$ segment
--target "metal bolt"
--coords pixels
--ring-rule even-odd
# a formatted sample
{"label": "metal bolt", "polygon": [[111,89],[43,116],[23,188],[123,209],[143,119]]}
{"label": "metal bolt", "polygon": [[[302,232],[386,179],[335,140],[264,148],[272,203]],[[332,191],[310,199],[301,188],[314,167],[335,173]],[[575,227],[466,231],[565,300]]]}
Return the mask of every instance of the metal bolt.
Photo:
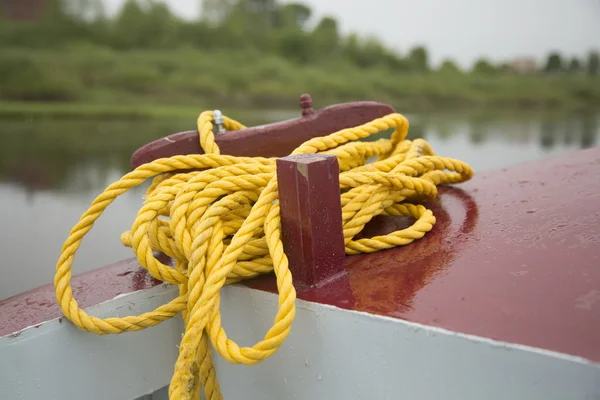
{"label": "metal bolt", "polygon": [[225,120],[220,110],[214,110],[213,113],[213,123],[215,126],[215,134],[222,134],[226,132],[226,130],[223,125],[224,125]]}

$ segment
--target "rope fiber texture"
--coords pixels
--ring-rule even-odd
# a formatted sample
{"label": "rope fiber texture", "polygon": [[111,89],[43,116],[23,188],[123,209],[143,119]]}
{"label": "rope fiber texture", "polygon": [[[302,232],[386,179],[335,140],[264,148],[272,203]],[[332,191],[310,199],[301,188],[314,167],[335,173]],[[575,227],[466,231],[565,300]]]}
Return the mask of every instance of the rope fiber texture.
{"label": "rope fiber texture", "polygon": [[[185,326],[169,390],[169,399],[199,399],[202,388],[206,399],[222,399],[209,343],[226,361],[248,365],[257,364],[275,353],[287,337],[294,319],[296,294],[282,245],[275,158],[222,156],[214,138],[211,110],[201,113],[197,121],[201,145],[206,154],[182,155],[159,159],[140,166],[110,185],[96,198],[71,231],[62,248],[54,280],[57,301],[66,317],[80,329],[101,335],[137,331],[156,325],[181,313]],[[323,153],[337,155],[340,169],[339,179],[346,255],[368,253],[408,244],[422,237],[431,230],[436,220],[431,211],[418,203],[425,198],[436,197],[438,185],[464,182],[472,177],[474,171],[465,162],[436,155],[424,139],[406,140],[409,123],[404,116],[394,113],[362,125],[308,140],[291,154]],[[73,260],[83,238],[103,212],[118,196],[149,179],[153,180],[130,230],[121,236],[122,243],[132,248],[140,264],[156,279],[179,286],[179,296],[170,302],[142,315],[102,319],[89,315],[77,305],[70,284]],[[273,324],[262,340],[251,347],[241,347],[228,337],[221,324],[220,305],[220,289],[225,285],[271,272],[276,274],[279,305]],[[412,226],[381,236],[353,239],[375,215],[409,216],[416,219]],[[359,141],[387,129],[394,129],[390,139]],[[225,128],[230,131],[245,128],[239,123],[225,116]],[[162,252],[174,260],[174,267],[162,263],[155,256],[155,252]]]}

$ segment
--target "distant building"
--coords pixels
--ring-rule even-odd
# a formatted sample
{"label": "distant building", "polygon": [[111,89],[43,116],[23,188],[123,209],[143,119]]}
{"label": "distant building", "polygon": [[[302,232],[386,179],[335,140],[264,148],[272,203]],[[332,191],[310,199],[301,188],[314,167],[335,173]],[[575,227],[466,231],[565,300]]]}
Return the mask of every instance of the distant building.
{"label": "distant building", "polygon": [[1,14],[6,18],[13,20],[35,20],[40,17],[45,6],[46,6],[47,0],[0,0],[0,7],[2,10]]}
{"label": "distant building", "polygon": [[509,63],[508,66],[510,71],[516,74],[530,74],[537,73],[540,69],[540,68],[537,62],[534,58],[526,57],[522,58],[518,58]]}

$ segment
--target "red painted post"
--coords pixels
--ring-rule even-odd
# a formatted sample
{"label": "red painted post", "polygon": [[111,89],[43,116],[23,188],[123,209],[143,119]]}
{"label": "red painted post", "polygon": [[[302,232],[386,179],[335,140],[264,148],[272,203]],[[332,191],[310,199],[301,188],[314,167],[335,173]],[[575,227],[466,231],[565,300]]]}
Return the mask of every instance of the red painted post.
{"label": "red painted post", "polygon": [[284,250],[289,259],[290,267],[295,283],[308,286],[316,286],[344,272],[344,258],[345,254],[342,225],[339,179],[339,165],[336,157],[332,155],[300,154],[277,159],[277,174],[279,186],[279,197]]}

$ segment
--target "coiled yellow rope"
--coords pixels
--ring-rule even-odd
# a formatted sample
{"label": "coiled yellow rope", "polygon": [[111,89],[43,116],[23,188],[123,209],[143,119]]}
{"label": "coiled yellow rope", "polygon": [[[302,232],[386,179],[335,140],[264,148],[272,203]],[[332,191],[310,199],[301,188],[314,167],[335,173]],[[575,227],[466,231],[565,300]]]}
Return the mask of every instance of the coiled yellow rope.
{"label": "coiled yellow rope", "polygon": [[[177,156],[160,159],[140,166],[109,186],[94,201],[70,232],[57,263],[54,283],[57,300],[65,316],[82,330],[100,334],[113,334],[139,330],[156,325],[182,312],[185,328],[169,391],[170,399],[199,399],[202,387],[207,399],[222,399],[208,340],[221,356],[232,363],[255,364],[274,354],[288,336],[295,313],[295,292],[281,238],[275,158],[221,156],[212,131],[212,112],[204,112],[197,118],[201,144],[206,154]],[[436,156],[426,140],[405,140],[409,123],[401,114],[391,114],[368,123],[307,141],[291,154],[321,152],[336,155],[340,166],[340,185],[344,235],[346,254],[372,252],[410,243],[432,229],[435,219],[431,211],[422,206],[404,202],[437,196],[437,185],[462,182],[471,178],[473,170],[462,161]],[[143,315],[102,319],[88,315],[73,298],[70,283],[73,259],[82,239],[110,203],[129,189],[151,177],[155,177],[130,231],[121,235],[122,242],[133,249],[141,266],[157,279],[179,285],[179,296],[169,303]],[[228,337],[221,325],[220,290],[223,285],[272,271],[276,274],[279,294],[279,308],[272,326],[261,341],[251,347],[240,347]],[[412,216],[417,220],[412,226],[386,235],[355,240],[354,238],[373,217],[380,214]],[[355,141],[394,127],[391,139],[363,142]],[[162,252],[175,260],[175,269],[154,258],[153,252]],[[225,128],[232,131],[244,127],[237,122],[225,117]],[[373,155],[379,157],[374,163],[366,163]]]}

